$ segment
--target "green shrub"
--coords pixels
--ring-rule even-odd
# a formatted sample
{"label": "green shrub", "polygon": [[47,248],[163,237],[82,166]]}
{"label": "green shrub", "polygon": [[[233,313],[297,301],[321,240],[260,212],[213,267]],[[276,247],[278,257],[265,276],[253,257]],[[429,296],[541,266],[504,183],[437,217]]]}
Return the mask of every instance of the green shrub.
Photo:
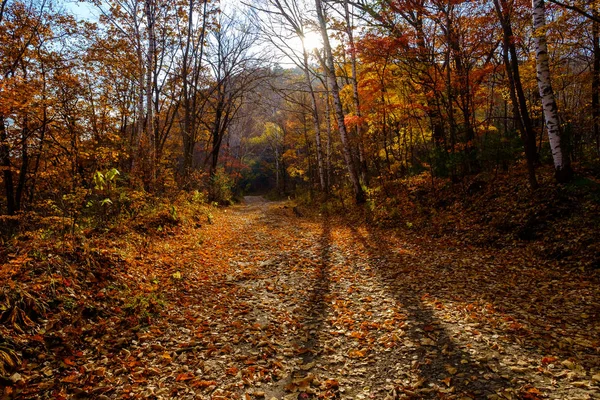
{"label": "green shrub", "polygon": [[213,201],[223,205],[229,205],[233,204],[233,193],[234,181],[222,168],[218,168],[213,175],[210,180],[210,199]]}

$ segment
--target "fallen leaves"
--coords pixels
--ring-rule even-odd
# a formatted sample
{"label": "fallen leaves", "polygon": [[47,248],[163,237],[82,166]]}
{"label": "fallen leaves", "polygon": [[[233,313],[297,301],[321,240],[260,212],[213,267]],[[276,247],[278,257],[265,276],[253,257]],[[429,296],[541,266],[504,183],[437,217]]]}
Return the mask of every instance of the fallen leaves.
{"label": "fallen leaves", "polygon": [[359,350],[355,349],[351,349],[348,353],[348,357],[353,358],[362,358],[366,357],[368,350],[366,349],[361,349]]}
{"label": "fallen leaves", "polygon": [[293,380],[285,386],[285,390],[289,392],[293,392],[304,391],[308,389],[312,384],[316,377],[310,373],[305,376],[306,377],[297,378]]}
{"label": "fallen leaves", "polygon": [[[61,383],[65,398],[81,386],[93,396],[222,399],[296,399],[300,396],[323,399],[446,398],[565,398],[599,392],[600,377],[593,353],[600,345],[595,330],[597,286],[583,284],[580,276],[571,273],[569,282],[562,282],[560,273],[534,265],[524,269],[525,256],[518,251],[488,253],[480,249],[448,250],[446,244],[414,236],[402,237],[364,227],[356,227],[333,220],[298,218],[279,213],[265,202],[248,207],[234,207],[226,214],[215,211],[214,224],[202,227],[203,245],[198,244],[198,229],[179,226],[178,231],[152,244],[138,234],[103,244],[104,251],[91,253],[81,247],[69,248],[78,264],[53,257],[53,269],[45,263],[36,274],[22,280],[46,294],[48,286],[34,276],[54,281],[56,297],[51,299],[48,323],[37,320],[33,332],[11,333],[28,352],[13,385],[32,398],[51,394]],[[575,293],[587,300],[582,304],[564,300]],[[37,266],[35,256],[28,265]],[[90,388],[106,388],[94,393]],[[88,271],[75,265],[88,265]]]}
{"label": "fallen leaves", "polygon": [[198,379],[200,380],[195,380],[190,383],[191,386],[197,388],[206,388],[217,385],[217,382],[213,380],[204,380]]}
{"label": "fallen leaves", "polygon": [[177,375],[176,380],[178,382],[191,380],[195,378],[195,375],[194,375],[190,373],[181,373]]}

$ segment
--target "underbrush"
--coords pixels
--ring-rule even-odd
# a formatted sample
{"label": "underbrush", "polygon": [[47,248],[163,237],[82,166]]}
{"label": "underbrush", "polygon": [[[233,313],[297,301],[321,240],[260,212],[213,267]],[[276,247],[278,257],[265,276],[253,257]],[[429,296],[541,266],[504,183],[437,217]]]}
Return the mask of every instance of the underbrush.
{"label": "underbrush", "polygon": [[[212,222],[214,206],[207,203],[206,196],[199,192],[182,192],[169,198],[145,197],[145,203],[133,214],[123,212],[101,222],[83,208],[75,219],[63,216],[43,217],[33,212],[16,216],[11,234],[5,234],[0,244],[0,279],[3,283],[0,293],[0,383],[14,386],[16,391],[26,390],[23,383],[24,365],[29,370],[44,371],[42,363],[60,365],[65,359],[69,360],[82,349],[89,353],[107,351],[95,348],[94,343],[101,341],[117,348],[132,338],[124,337],[151,328],[169,302],[157,282],[167,282],[174,275],[166,268],[157,268],[152,279],[147,273],[146,253],[149,246],[163,243],[172,236],[179,233],[196,235],[202,225]],[[48,377],[27,376],[27,384],[35,384]]]}
{"label": "underbrush", "polygon": [[[179,192],[173,195],[161,197],[138,191],[129,191],[126,195],[122,193],[113,201],[101,203],[95,200],[76,202],[69,207],[61,208],[47,202],[36,207],[30,211],[20,213],[14,216],[0,216],[0,240],[7,241],[13,238],[20,240],[62,238],[66,235],[72,237],[109,233],[123,233],[132,227],[147,234],[171,232],[181,226],[192,225],[198,227],[209,218],[213,205],[209,204],[205,193],[196,191],[190,192]],[[0,253],[0,263],[3,258]]]}
{"label": "underbrush", "polygon": [[5,287],[0,291],[0,343],[0,380],[20,386],[22,374],[17,372],[24,365],[34,366],[43,361],[48,361],[53,358],[61,359],[72,355],[75,348],[85,348],[85,344],[106,333],[106,322],[120,315],[119,307],[125,300],[117,293],[110,293],[107,288],[123,278],[125,262],[117,255],[99,248],[92,248],[80,239],[61,241],[21,236],[20,238],[6,243],[0,275]]}
{"label": "underbrush", "polygon": [[504,174],[479,174],[456,184],[444,179],[433,178],[427,173],[405,179],[390,181],[373,181],[365,205],[355,207],[347,189],[344,193],[334,192],[326,199],[318,199],[309,207],[306,199],[297,199],[315,213],[325,213],[342,216],[351,223],[366,223],[388,228],[401,230],[408,234],[417,233],[440,239],[453,245],[467,245],[497,248],[507,248],[513,246],[528,246],[546,260],[558,262],[583,270],[600,270],[600,198],[600,182],[592,173],[578,176],[571,184],[563,185],[555,183],[552,168],[539,168],[538,173],[540,188],[534,191],[528,186],[525,168],[517,168]]}

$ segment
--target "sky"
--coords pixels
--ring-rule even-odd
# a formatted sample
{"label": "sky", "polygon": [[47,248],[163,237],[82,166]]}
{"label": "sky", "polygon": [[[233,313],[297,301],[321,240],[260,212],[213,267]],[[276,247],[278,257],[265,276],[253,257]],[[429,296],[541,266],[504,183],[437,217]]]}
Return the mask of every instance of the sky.
{"label": "sky", "polygon": [[[58,0],[60,4],[78,20],[82,20],[97,21],[99,13],[95,6],[85,1],[69,0]],[[312,53],[313,49],[322,47],[322,41],[319,33],[315,32],[306,32],[305,45],[308,51]],[[220,0],[221,6],[225,12],[230,12],[237,8],[243,8],[241,0]],[[297,52],[301,52],[301,41],[297,38],[293,38],[287,41]],[[279,62],[282,66],[293,67],[294,63],[284,56]],[[250,2],[253,0],[246,0]]]}
{"label": "sky", "polygon": [[85,2],[81,2],[73,0],[64,1],[65,8],[74,15],[77,20],[97,20],[97,16],[98,14],[94,6],[90,4]]}

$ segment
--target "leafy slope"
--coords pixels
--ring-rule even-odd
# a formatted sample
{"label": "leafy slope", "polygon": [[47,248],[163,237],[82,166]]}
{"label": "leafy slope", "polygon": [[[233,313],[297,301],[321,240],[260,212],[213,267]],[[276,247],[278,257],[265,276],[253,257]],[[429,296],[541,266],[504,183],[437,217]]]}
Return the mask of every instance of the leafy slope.
{"label": "leafy slope", "polygon": [[518,253],[529,252],[539,256],[540,261],[557,262],[563,266],[591,271],[600,268],[600,200],[600,181],[597,174],[589,173],[579,176],[569,185],[556,184],[552,169],[540,168],[537,172],[541,187],[532,192],[527,184],[526,171],[522,168],[516,167],[505,173],[494,176],[483,174],[466,179],[459,184],[451,184],[446,180],[440,179],[432,181],[423,177],[416,177],[385,184],[385,189],[372,194],[374,206],[370,218],[375,224],[413,230],[437,238],[450,246],[459,247],[466,246],[489,247],[497,249],[519,248]]}
{"label": "leafy slope", "polygon": [[23,356],[20,368],[6,373],[4,392],[7,398],[150,398],[275,399],[341,398],[352,399],[439,398],[454,399],[551,398],[586,399],[600,396],[600,287],[598,279],[541,258],[521,248],[492,250],[456,245],[407,231],[397,233],[349,224],[332,217],[299,218],[286,203],[267,203],[255,198],[248,204],[215,212],[213,224],[124,233],[55,244],[19,243],[3,254],[2,278],[13,293],[33,293],[47,311],[47,321],[22,302],[5,301],[10,307],[26,311],[30,321],[5,319],[1,336]]}

